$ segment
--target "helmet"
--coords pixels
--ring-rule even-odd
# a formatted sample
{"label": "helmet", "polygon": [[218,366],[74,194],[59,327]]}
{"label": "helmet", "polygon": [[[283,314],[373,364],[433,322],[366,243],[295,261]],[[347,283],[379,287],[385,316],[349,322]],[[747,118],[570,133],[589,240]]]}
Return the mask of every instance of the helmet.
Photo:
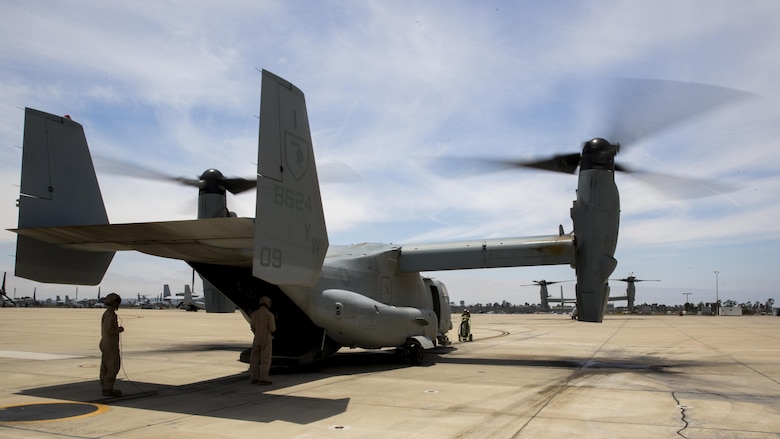
{"label": "helmet", "polygon": [[105,303],[114,307],[118,308],[121,303],[121,298],[118,294],[114,293],[109,293],[104,300]]}
{"label": "helmet", "polygon": [[270,298],[267,296],[262,296],[260,300],[260,304],[263,305],[269,306],[270,307],[272,302]]}
{"label": "helmet", "polygon": [[467,309],[464,309],[462,314],[465,315],[470,315],[470,313],[469,309],[465,308]]}

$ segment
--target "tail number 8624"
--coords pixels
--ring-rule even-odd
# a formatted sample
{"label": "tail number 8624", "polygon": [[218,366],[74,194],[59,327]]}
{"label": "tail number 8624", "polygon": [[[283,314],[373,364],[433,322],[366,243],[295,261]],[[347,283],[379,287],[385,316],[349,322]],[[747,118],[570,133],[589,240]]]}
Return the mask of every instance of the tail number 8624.
{"label": "tail number 8624", "polygon": [[311,211],[312,206],[311,197],[302,192],[298,191],[278,185],[274,189],[274,200],[275,204],[300,211]]}

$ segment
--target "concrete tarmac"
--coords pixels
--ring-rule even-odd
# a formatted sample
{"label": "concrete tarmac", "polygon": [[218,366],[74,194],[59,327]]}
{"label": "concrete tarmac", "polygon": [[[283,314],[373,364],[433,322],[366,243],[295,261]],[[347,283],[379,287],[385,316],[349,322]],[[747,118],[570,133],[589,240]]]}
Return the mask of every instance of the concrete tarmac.
{"label": "concrete tarmac", "polygon": [[212,314],[167,310],[121,309],[123,367],[116,387],[125,393],[119,398],[102,398],[98,381],[100,309],[24,309],[0,308],[0,438],[72,437],[77,438],[229,438],[258,436],[278,438],[557,438],[574,436],[592,438],[780,438],[780,318],[769,316],[736,317],[688,316],[606,316],[602,324],[578,323],[563,315],[473,315],[473,342],[458,342],[455,330],[449,332],[454,344],[427,352],[423,366],[396,363],[391,351],[343,350],[316,368],[272,372],[273,386],[250,385],[246,364],[238,362],[240,352],[251,345],[251,332],[240,314]]}

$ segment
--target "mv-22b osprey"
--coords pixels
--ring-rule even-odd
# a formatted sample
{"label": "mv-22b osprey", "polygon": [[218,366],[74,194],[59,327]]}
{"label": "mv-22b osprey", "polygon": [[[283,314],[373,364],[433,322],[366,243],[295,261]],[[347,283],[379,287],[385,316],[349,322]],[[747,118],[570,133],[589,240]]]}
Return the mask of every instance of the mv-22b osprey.
{"label": "mv-22b osprey", "polygon": [[[116,251],[134,250],[152,255],[183,260],[233,303],[211,309],[218,311],[236,306],[247,315],[256,308],[261,296],[270,296],[278,322],[274,343],[274,363],[303,364],[326,357],[342,347],[379,348],[394,347],[415,363],[421,362],[424,350],[446,342],[447,332],[452,328],[448,293],[443,283],[421,274],[428,271],[565,264],[576,269],[576,295],[580,321],[601,323],[609,295],[608,279],[617,264],[613,256],[618,238],[619,202],[614,175],[618,144],[599,138],[586,142],[581,152],[523,165],[568,172],[580,167],[577,197],[572,206],[573,233],[564,233],[560,226],[557,235],[402,245],[381,244],[329,245],[304,94],[290,82],[263,70],[262,81],[257,179],[226,178],[218,170],[208,169],[198,180],[179,180],[200,187],[199,218],[195,220],[123,224],[109,224],[82,125],[71,120],[27,108],[25,118],[22,170],[16,260],[16,275],[39,282],[92,285],[100,283]],[[256,219],[237,217],[226,209],[226,191],[236,193],[256,187]]]}

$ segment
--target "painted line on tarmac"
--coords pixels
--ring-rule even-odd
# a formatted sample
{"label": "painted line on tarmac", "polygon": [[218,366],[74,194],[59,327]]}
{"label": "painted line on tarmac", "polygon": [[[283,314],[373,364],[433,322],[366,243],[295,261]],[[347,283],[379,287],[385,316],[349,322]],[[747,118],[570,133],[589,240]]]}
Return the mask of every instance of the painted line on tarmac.
{"label": "painted line on tarmac", "polygon": [[41,360],[45,361],[50,360],[84,358],[84,356],[72,355],[29,352],[18,351],[0,350],[0,358],[24,359],[31,360]]}
{"label": "painted line on tarmac", "polygon": [[108,411],[110,407],[103,404],[69,402],[58,402],[54,403],[26,403],[0,407],[0,423],[13,423],[48,422],[68,419],[68,420],[84,418],[104,413]]}

